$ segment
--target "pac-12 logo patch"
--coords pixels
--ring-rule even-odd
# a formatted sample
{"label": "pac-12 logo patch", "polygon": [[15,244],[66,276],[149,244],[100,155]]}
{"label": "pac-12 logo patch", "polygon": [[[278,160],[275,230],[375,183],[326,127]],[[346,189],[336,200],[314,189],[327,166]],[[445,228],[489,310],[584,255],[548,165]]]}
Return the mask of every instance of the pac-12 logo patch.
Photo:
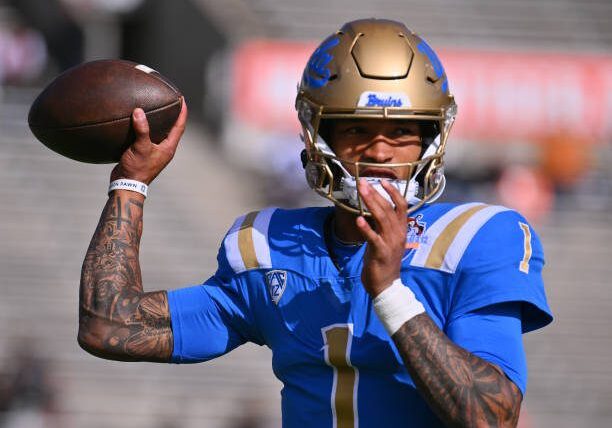
{"label": "pac-12 logo patch", "polygon": [[420,243],[426,243],[427,238],[424,234],[427,226],[425,222],[421,222],[422,214],[420,214],[415,217],[408,217],[408,226],[405,249],[414,249],[418,248]]}
{"label": "pac-12 logo patch", "polygon": [[266,282],[271,298],[276,305],[279,301],[286,288],[287,272],[282,270],[272,270],[265,273],[265,278]]}

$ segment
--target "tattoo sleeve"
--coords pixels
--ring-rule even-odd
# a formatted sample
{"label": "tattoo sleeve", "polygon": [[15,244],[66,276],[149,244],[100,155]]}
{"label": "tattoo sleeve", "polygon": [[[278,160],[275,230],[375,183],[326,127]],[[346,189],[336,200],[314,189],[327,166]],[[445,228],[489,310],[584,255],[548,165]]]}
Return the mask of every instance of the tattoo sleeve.
{"label": "tattoo sleeve", "polygon": [[392,337],[417,388],[433,410],[447,426],[456,427],[515,427],[518,421],[522,396],[515,384],[508,379],[498,367],[474,355],[455,344],[438,328],[428,315],[420,314],[404,324]]}
{"label": "tattoo sleeve", "polygon": [[173,348],[173,341],[167,297],[167,293],[163,291],[144,293],[139,262],[139,246],[143,224],[143,202],[128,192],[114,192],[105,206],[83,262],[80,287],[79,330],[78,342],[86,351],[103,358],[126,361],[169,361]]}

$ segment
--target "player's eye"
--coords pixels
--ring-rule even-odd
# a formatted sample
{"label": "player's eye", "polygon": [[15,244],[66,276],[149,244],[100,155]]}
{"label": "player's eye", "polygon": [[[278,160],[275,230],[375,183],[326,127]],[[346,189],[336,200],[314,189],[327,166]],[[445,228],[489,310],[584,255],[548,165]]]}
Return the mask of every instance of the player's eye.
{"label": "player's eye", "polygon": [[410,136],[417,135],[418,133],[416,129],[411,127],[399,127],[395,129],[395,135],[402,136]]}
{"label": "player's eye", "polygon": [[343,133],[347,135],[362,135],[366,133],[367,133],[367,131],[365,127],[359,126],[351,126],[344,129]]}

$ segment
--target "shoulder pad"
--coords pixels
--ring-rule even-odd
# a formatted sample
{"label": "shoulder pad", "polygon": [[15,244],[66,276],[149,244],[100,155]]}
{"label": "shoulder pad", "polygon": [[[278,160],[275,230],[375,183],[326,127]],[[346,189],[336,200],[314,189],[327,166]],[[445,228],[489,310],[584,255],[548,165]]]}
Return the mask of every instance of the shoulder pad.
{"label": "shoulder pad", "polygon": [[272,264],[269,244],[268,239],[268,233],[271,217],[277,208],[267,208],[261,211],[255,211],[237,218],[227,234],[223,242],[223,248],[228,264],[235,273],[240,273],[249,270],[261,268],[270,268]]}
{"label": "shoulder pad", "polygon": [[438,270],[454,274],[466,249],[478,231],[496,214],[511,209],[501,206],[489,205],[481,203],[469,203],[455,206],[427,227],[424,238],[415,253],[410,263],[411,266],[415,266]]}

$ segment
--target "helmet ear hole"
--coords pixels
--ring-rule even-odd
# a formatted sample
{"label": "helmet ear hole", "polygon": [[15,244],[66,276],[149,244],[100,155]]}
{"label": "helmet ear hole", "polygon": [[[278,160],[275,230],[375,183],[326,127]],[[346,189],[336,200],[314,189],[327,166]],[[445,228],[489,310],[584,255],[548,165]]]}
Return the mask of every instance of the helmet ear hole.
{"label": "helmet ear hole", "polygon": [[326,187],[330,184],[330,172],[334,182],[332,187],[335,189],[339,188],[343,176],[340,167],[328,159],[326,159],[321,163],[315,161],[310,162],[306,154],[306,158],[302,157],[302,162],[306,159],[304,166],[306,178],[308,183],[314,189]]}
{"label": "helmet ear hole", "polygon": [[[415,178],[419,185],[419,197],[421,198],[425,195],[421,194],[427,189],[430,194],[433,189],[439,186],[444,178],[444,166],[440,159],[433,159],[425,165]],[[429,170],[431,172],[428,177]]]}

